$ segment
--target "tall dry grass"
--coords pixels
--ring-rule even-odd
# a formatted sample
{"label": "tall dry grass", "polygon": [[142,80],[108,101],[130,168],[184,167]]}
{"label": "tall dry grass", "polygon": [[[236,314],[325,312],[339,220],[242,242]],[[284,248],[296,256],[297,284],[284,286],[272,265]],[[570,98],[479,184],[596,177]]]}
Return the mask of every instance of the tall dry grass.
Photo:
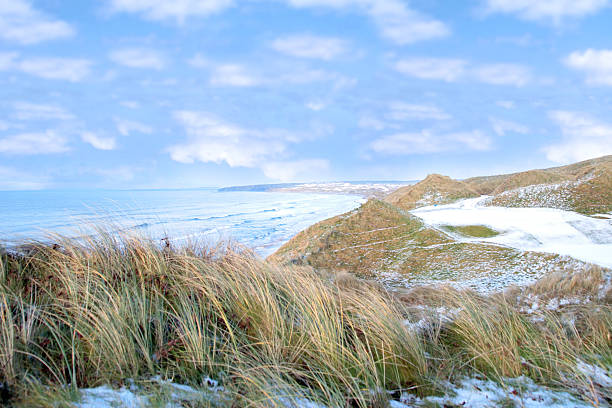
{"label": "tall dry grass", "polygon": [[569,389],[590,390],[586,396],[594,401],[604,394],[575,368],[578,359],[603,366],[612,362],[610,331],[612,325],[609,304],[597,304],[597,312],[585,310],[575,323],[567,323],[551,312],[541,323],[532,322],[506,297],[486,298],[473,293],[450,290],[421,289],[414,297],[422,304],[430,303],[460,310],[451,322],[433,319],[427,330],[415,330],[404,323],[414,317],[410,294],[400,298],[373,284],[357,280],[346,274],[335,278],[305,267],[283,267],[261,261],[247,251],[229,247],[208,248],[195,245],[176,248],[145,239],[101,232],[93,238],[79,242],[56,237],[57,245],[31,244],[14,253],[3,251],[0,256],[0,382],[6,382],[16,403],[46,405],[40,393],[61,392],[105,384],[123,385],[128,379],[145,380],[158,376],[199,387],[206,376],[220,381],[232,397],[217,403],[235,406],[286,406],[288,401],[306,399],[328,406],[384,407],[388,397],[385,390],[401,390],[423,395],[442,391],[444,382],[466,374],[483,373],[497,379],[526,375],[541,383]]}

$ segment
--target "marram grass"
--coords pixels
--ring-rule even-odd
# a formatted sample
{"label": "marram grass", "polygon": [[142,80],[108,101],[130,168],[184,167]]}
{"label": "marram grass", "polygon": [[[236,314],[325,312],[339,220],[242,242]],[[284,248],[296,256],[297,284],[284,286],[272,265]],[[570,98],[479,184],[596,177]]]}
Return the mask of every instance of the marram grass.
{"label": "marram grass", "polygon": [[[16,406],[68,406],[79,388],[110,384],[118,387],[133,380],[144,384],[155,376],[198,387],[207,376],[221,382],[230,398],[188,406],[281,406],[292,398],[303,398],[331,407],[386,407],[389,391],[408,392],[423,396],[442,392],[445,383],[464,375],[484,375],[497,380],[525,375],[544,385],[562,388],[593,402],[606,393],[576,369],[578,359],[604,367],[612,363],[610,330],[612,326],[612,313],[606,300],[582,307],[571,322],[552,312],[536,323],[519,311],[516,294],[489,298],[449,289],[423,289],[399,295],[346,274],[334,276],[303,267],[281,266],[259,260],[247,251],[229,246],[213,248],[195,245],[177,248],[136,237],[101,233],[87,242],[56,238],[56,245],[30,244],[17,251],[2,251],[0,257],[0,378],[5,396]],[[414,304],[443,306],[459,310],[451,323],[433,317],[425,330],[415,330],[405,323],[414,318]],[[556,277],[555,288],[563,287]]]}

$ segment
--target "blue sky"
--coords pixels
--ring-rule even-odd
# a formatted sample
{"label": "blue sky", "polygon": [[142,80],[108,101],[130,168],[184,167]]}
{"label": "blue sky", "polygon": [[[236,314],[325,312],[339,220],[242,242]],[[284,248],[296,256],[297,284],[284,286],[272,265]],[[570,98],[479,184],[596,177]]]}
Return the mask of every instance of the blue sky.
{"label": "blue sky", "polygon": [[558,165],[612,153],[612,0],[493,0],[453,1],[431,0],[139,0],[0,0],[0,189],[83,188],[175,188],[292,181],[337,180],[413,180],[437,171],[458,178]]}

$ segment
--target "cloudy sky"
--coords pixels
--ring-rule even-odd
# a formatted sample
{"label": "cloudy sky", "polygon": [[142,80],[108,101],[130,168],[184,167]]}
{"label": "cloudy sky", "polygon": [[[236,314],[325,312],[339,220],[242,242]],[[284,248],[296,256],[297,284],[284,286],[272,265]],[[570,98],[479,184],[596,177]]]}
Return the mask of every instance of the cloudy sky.
{"label": "cloudy sky", "polygon": [[612,0],[170,0],[0,0],[0,189],[81,188],[168,188],[317,180],[413,180],[435,171],[458,178],[563,164],[612,153]]}

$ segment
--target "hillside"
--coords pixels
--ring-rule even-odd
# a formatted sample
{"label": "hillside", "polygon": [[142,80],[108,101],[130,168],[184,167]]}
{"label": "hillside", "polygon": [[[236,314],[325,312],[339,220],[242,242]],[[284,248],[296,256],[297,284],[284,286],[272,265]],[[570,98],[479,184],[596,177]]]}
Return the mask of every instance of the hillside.
{"label": "hillside", "polygon": [[[294,237],[269,258],[275,262],[309,265],[319,269],[350,272],[362,277],[378,281],[392,287],[410,287],[426,283],[445,283],[487,291],[505,287],[513,283],[524,284],[551,271],[570,268],[584,270],[586,263],[555,253],[568,254],[592,262],[588,257],[573,255],[579,252],[556,252],[542,242],[557,243],[575,233],[581,238],[567,245],[584,242],[585,250],[605,251],[610,238],[605,226],[590,226],[591,218],[569,217],[549,211],[531,215],[535,217],[548,217],[558,224],[540,227],[548,235],[538,239],[535,231],[529,232],[538,222],[522,222],[523,230],[503,228],[498,231],[488,228],[475,211],[466,222],[472,208],[457,209],[460,218],[452,222],[422,222],[432,210],[423,207],[436,204],[436,211],[460,199],[474,198],[486,193],[491,196],[485,200],[471,200],[478,205],[510,207],[543,207],[570,210],[588,215],[612,212],[612,155],[562,167],[471,179],[460,181],[435,174],[416,184],[398,189],[383,200],[370,200],[358,209],[314,225]],[[505,218],[500,209],[494,216],[496,220]],[[546,248],[547,253],[539,253],[537,248]],[[579,223],[583,230],[576,232]],[[552,231],[563,231],[558,236]],[[522,216],[513,212],[513,217]]]}
{"label": "hillside", "polygon": [[564,166],[545,169],[539,169],[509,174],[471,178],[461,181],[437,174],[430,175],[422,181],[412,186],[402,187],[384,198],[386,202],[408,210],[424,206],[448,204],[461,199],[490,195],[489,205],[512,207],[545,207],[576,211],[588,215],[599,214],[612,211],[612,155]]}
{"label": "hillside", "polygon": [[508,207],[542,207],[555,208],[574,211],[588,215],[602,214],[612,211],[612,170],[608,167],[600,167],[575,180],[568,180],[550,184],[537,184],[504,190],[493,196],[488,201],[488,205]]}
{"label": "hillside", "polygon": [[450,177],[437,174],[430,174],[424,180],[414,185],[403,187],[397,190],[384,198],[384,201],[404,209],[412,209],[418,207],[436,204],[446,204],[455,201],[459,199],[475,197],[479,195],[471,186],[461,181],[451,179]]}
{"label": "hillside", "polygon": [[478,238],[496,233],[483,227],[459,228],[448,227],[438,229],[426,226],[420,219],[391,204],[377,200],[370,200],[358,209],[319,223],[303,231],[279,249],[268,259],[275,262],[307,265],[320,269],[351,272],[361,277],[380,282],[389,287],[411,287],[425,284],[446,283],[461,287],[468,287],[485,292],[502,288],[514,283],[523,285],[551,271],[568,269],[581,270],[587,268],[586,264],[568,257],[513,249],[493,244],[478,242]]}
{"label": "hillside", "polygon": [[566,166],[495,176],[470,178],[464,182],[480,194],[493,196],[489,201],[490,205],[510,207],[546,207],[570,210],[589,215],[604,213],[612,211],[612,155],[585,161]]}

